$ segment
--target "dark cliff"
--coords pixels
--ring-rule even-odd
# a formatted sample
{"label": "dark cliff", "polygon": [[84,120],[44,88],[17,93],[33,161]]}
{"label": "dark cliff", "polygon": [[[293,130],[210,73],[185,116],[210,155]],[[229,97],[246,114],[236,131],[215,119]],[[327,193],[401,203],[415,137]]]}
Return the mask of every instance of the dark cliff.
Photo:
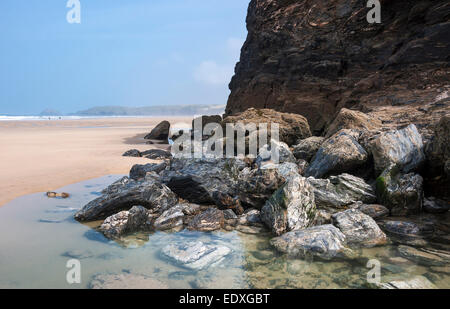
{"label": "dark cliff", "polygon": [[[382,24],[368,24],[366,17],[370,9],[366,7],[367,0],[252,0],[249,6],[247,19],[248,37],[242,49],[240,62],[236,65],[235,74],[230,84],[231,92],[225,114],[236,114],[250,107],[275,109],[279,111],[297,113],[305,116],[316,134],[320,134],[342,107],[357,109],[367,113],[374,112],[388,123],[395,112],[405,122],[417,122],[419,127],[440,117],[426,114],[442,109],[442,103],[448,111],[450,87],[450,1],[424,1],[388,0],[382,1]],[[395,110],[386,109],[380,113],[380,107],[391,107]]]}

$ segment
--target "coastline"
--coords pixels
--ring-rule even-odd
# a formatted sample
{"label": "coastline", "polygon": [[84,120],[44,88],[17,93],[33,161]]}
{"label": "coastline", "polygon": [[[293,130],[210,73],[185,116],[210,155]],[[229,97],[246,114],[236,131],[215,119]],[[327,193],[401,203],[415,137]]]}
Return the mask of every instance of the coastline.
{"label": "coastline", "polygon": [[147,145],[143,139],[144,135],[150,132],[152,128],[162,120],[167,120],[172,123],[183,122],[190,123],[192,116],[180,117],[92,118],[84,119],[37,121],[6,121],[0,122],[0,142],[3,147],[0,156],[0,207],[18,197],[29,194],[50,191],[75,183],[94,178],[115,174],[128,174],[132,165],[153,162],[144,158],[121,157],[123,153],[131,148],[135,148],[142,151],[160,147],[167,147],[167,145]]}

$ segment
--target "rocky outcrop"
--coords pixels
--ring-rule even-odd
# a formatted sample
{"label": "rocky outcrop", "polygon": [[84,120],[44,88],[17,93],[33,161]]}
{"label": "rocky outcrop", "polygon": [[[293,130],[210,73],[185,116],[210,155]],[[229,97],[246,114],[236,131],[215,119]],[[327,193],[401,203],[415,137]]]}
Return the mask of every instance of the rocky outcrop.
{"label": "rocky outcrop", "polygon": [[333,175],[345,172],[349,173],[363,166],[367,161],[369,156],[365,149],[360,145],[355,137],[355,132],[348,130],[341,130],[323,143],[314,157],[310,165],[306,171],[306,176],[312,176],[316,178],[321,178],[328,175]]}
{"label": "rocky outcrop", "polygon": [[173,156],[172,155],[170,152],[160,149],[152,149],[147,151],[141,152],[141,156],[146,158],[154,160],[169,159]]}
{"label": "rocky outcrop", "polygon": [[302,159],[309,162],[314,156],[320,148],[325,139],[322,137],[318,137],[314,136],[300,141],[293,147],[293,155],[294,155],[296,159]]}
{"label": "rocky outcrop", "polygon": [[394,165],[404,173],[408,173],[417,169],[425,162],[424,147],[422,138],[415,125],[412,124],[406,128],[401,130],[384,133],[371,143],[371,150],[374,158],[375,170],[378,175],[391,165]]}
{"label": "rocky outcrop", "polygon": [[79,221],[91,221],[103,219],[109,216],[117,213],[123,210],[127,210],[134,206],[140,206],[157,211],[164,211],[177,204],[178,198],[168,187],[152,178],[147,178],[137,181],[125,177],[114,183],[103,191],[101,196],[90,202],[75,214],[75,219]]}
{"label": "rocky outcrop", "polygon": [[298,176],[291,179],[272,196],[265,204],[261,211],[261,219],[276,235],[280,235],[286,232],[306,228],[313,225],[316,217],[316,208],[313,189],[305,177]]}
{"label": "rocky outcrop", "polygon": [[127,211],[123,211],[116,214],[105,219],[99,229],[107,238],[114,239],[123,236],[127,234],[136,232],[144,230],[149,230],[151,226],[151,220],[149,220],[149,216],[148,211],[146,208],[140,206],[136,206]]}
{"label": "rocky outcrop", "polygon": [[[367,2],[350,0],[313,1],[251,0],[249,7],[247,21],[248,36],[241,52],[240,62],[236,65],[235,74],[229,86],[231,91],[226,110],[227,115],[235,114],[250,108],[272,108],[280,111],[300,114],[307,118],[315,134],[322,132],[342,107],[356,109],[366,112],[386,114],[385,120],[393,124],[419,122],[426,127],[432,123],[431,119],[436,110],[443,108],[435,105],[436,98],[446,91],[449,79],[448,52],[450,45],[448,20],[450,4],[444,0],[411,2],[407,0],[383,1],[381,8],[382,24],[369,24],[366,17],[370,9],[366,7]],[[391,112],[382,109],[386,107],[392,108]]]}
{"label": "rocky outcrop", "polygon": [[162,255],[168,258],[176,264],[189,269],[197,271],[200,270],[218,265],[227,255],[231,253],[231,249],[225,246],[210,244],[205,244],[202,242],[187,242],[189,243],[177,244],[170,244],[162,249]]}
{"label": "rocky outcrop", "polygon": [[142,155],[140,151],[136,149],[132,149],[127,151],[121,156],[128,157],[142,157]]}
{"label": "rocky outcrop", "polygon": [[170,123],[167,121],[163,121],[157,125],[149,134],[144,137],[144,139],[152,140],[156,140],[167,141],[169,136],[170,130]]}
{"label": "rocky outcrop", "polygon": [[332,215],[332,222],[346,237],[347,245],[354,247],[371,247],[386,244],[387,238],[373,219],[369,216],[355,209],[351,209]]}
{"label": "rocky outcrop", "polygon": [[376,190],[379,202],[390,209],[391,215],[397,215],[399,216],[404,215],[417,214],[422,210],[423,194],[423,179],[420,175],[412,173],[408,174],[401,174],[397,168],[391,166],[379,177],[377,179],[376,186]]}
{"label": "rocky outcrop", "polygon": [[315,256],[328,260],[345,256],[346,252],[345,242],[345,235],[338,229],[332,225],[323,225],[301,230],[289,232],[281,236],[271,240],[271,244],[279,251],[286,254],[291,257],[300,258]]}
{"label": "rocky outcrop", "polygon": [[247,110],[242,110],[241,114],[225,117],[222,123],[224,127],[229,123],[232,124],[240,123],[245,124],[256,124],[257,128],[261,124],[267,124],[268,133],[270,133],[272,124],[279,124],[279,140],[289,145],[293,145],[298,139],[302,139],[310,137],[311,133],[308,122],[304,117],[299,115],[286,113],[281,113],[271,109],[254,109],[252,108]]}

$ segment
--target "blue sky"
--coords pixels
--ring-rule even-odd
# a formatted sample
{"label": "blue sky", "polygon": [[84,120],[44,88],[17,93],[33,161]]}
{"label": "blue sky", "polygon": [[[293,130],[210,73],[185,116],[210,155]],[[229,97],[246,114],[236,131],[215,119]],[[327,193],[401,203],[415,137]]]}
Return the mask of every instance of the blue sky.
{"label": "blue sky", "polygon": [[69,24],[65,18],[69,10],[66,6],[67,0],[0,0],[0,9],[0,114],[26,115],[39,113],[46,108],[56,109],[64,113],[72,112],[95,106],[110,105],[137,106],[179,104],[225,104],[229,93],[228,85],[239,57],[239,51],[247,35],[245,21],[249,0],[81,0],[81,24]]}

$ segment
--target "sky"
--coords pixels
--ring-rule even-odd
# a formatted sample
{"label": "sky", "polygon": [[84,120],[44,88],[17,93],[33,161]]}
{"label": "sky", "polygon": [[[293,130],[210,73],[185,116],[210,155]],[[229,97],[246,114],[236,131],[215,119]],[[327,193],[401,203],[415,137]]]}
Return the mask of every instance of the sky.
{"label": "sky", "polygon": [[0,115],[35,115],[48,108],[65,113],[74,112],[96,106],[114,105],[129,106],[202,104],[225,105],[229,94],[228,85],[239,57],[240,49],[247,35],[245,21],[249,0],[79,0],[81,23],[68,23],[67,15],[71,8],[67,8],[67,0],[0,0]]}

